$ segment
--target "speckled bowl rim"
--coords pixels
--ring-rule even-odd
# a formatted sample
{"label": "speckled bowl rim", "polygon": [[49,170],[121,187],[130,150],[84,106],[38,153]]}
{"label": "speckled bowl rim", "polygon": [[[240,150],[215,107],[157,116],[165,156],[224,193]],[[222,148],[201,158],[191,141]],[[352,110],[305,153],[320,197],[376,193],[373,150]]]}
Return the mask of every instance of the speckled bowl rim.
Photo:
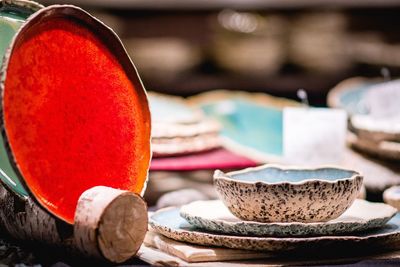
{"label": "speckled bowl rim", "polygon": [[[251,185],[259,184],[268,185],[303,185],[308,183],[317,182],[325,183],[330,184],[334,184],[340,181],[353,181],[357,179],[363,180],[363,176],[360,172],[353,170],[329,165],[325,165],[313,168],[296,166],[289,166],[277,164],[266,164],[256,167],[252,167],[236,171],[225,173],[219,170],[215,170],[213,177],[214,181],[219,179],[228,181],[233,182]],[[324,169],[333,169],[343,171],[351,172],[354,174],[352,176],[343,178],[339,178],[334,180],[328,180],[321,178],[306,179],[296,182],[292,182],[283,180],[280,182],[268,182],[260,180],[252,181],[244,181],[246,180],[232,178],[231,176],[246,173],[263,170],[269,168],[273,168],[278,169],[281,171],[293,170],[302,171],[314,171]]]}

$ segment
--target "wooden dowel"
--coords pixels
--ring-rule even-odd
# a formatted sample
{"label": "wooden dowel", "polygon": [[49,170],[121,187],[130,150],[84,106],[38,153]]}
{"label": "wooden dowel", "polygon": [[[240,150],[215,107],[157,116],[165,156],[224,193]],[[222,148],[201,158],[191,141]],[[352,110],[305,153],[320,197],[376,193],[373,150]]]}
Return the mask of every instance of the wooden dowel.
{"label": "wooden dowel", "polygon": [[74,225],[70,225],[50,215],[29,198],[20,198],[0,184],[0,226],[13,237],[20,240],[40,242],[76,251],[87,257],[93,257],[116,263],[125,262],[134,256],[143,242],[147,229],[148,220],[146,203],[139,195],[129,192],[102,186],[94,187],[84,192],[79,199],[76,211]]}

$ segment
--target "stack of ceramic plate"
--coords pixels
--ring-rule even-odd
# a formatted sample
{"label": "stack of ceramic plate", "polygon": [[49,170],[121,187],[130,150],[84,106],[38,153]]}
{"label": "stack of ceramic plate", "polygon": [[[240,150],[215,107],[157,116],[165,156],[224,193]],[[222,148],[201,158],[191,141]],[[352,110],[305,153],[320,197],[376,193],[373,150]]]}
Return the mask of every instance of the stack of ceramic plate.
{"label": "stack of ceramic plate", "polygon": [[278,252],[297,250],[320,249],[336,247],[343,249],[358,249],[363,246],[391,249],[400,241],[400,217],[396,215],[397,210],[389,205],[381,203],[373,203],[355,198],[362,184],[362,176],[353,171],[334,168],[309,169],[283,168],[279,166],[269,165],[226,174],[216,171],[214,178],[214,183],[221,200],[197,201],[179,208],[168,208],[157,211],[150,217],[150,225],[158,233],[174,240],[206,246],[218,246],[239,249]]}
{"label": "stack of ceramic plate", "polygon": [[329,105],[333,107],[343,108],[347,110],[350,116],[350,127],[349,142],[352,147],[360,151],[379,158],[398,161],[400,158],[400,106],[398,103],[400,96],[400,81],[396,80],[388,82],[382,82],[370,81],[358,78],[354,78],[342,82],[329,93],[328,100]]}
{"label": "stack of ceramic plate", "polygon": [[200,152],[210,150],[220,146],[219,132],[220,128],[218,123],[210,119],[206,119],[201,110],[190,107],[182,98],[152,93],[149,93],[149,99],[152,116],[152,145],[153,155],[157,157],[172,156]]}

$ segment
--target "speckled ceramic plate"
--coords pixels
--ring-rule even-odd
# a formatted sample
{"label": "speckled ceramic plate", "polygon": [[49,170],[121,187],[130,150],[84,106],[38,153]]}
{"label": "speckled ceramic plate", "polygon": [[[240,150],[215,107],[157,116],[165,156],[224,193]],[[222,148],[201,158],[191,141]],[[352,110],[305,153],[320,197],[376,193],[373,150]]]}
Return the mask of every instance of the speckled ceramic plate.
{"label": "speckled ceramic plate", "polygon": [[373,203],[363,200],[356,200],[348,210],[338,218],[324,223],[263,223],[251,221],[244,221],[234,216],[220,200],[213,200],[209,201],[197,201],[182,207],[179,214],[186,219],[191,225],[214,232],[247,236],[273,236],[277,237],[292,236],[310,236],[335,235],[358,232],[376,228],[382,227],[396,214],[397,210],[387,204],[379,203]]}
{"label": "speckled ceramic plate", "polygon": [[254,237],[225,235],[212,233],[195,227],[191,225],[183,218],[179,215],[179,208],[167,208],[158,211],[151,216],[149,222],[152,228],[157,232],[169,238],[179,241],[208,246],[216,246],[240,249],[281,252],[297,249],[306,249],[306,250],[326,247],[331,249],[335,247],[343,248],[347,246],[352,249],[360,249],[360,246],[370,247],[378,247],[382,249],[391,249],[399,247],[400,241],[400,214],[394,217],[382,228],[350,235],[334,236],[306,237],[289,238],[275,237]]}

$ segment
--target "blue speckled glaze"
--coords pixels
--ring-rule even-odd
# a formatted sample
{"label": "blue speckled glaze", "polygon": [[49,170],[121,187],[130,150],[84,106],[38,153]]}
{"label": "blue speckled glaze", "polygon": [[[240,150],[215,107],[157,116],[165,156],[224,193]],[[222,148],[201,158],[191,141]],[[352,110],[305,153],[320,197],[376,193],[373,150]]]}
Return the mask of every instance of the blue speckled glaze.
{"label": "blue speckled glaze", "polygon": [[217,102],[202,106],[203,111],[209,116],[216,118],[223,125],[222,135],[235,141],[241,144],[263,152],[269,154],[280,156],[283,154],[283,114],[281,110],[276,108],[270,108],[256,104],[246,100],[238,99],[231,99],[229,102],[230,108],[229,112],[221,112],[219,106],[222,102]]}
{"label": "blue speckled glaze", "polygon": [[283,170],[279,168],[273,167],[269,167],[267,168],[259,169],[255,169],[252,171],[242,173],[234,174],[228,177],[237,180],[255,182],[260,181],[272,183],[287,182],[299,182],[304,180],[313,179],[332,181],[349,178],[357,172],[333,168],[324,168],[312,170],[303,170],[299,169],[295,170]]}

